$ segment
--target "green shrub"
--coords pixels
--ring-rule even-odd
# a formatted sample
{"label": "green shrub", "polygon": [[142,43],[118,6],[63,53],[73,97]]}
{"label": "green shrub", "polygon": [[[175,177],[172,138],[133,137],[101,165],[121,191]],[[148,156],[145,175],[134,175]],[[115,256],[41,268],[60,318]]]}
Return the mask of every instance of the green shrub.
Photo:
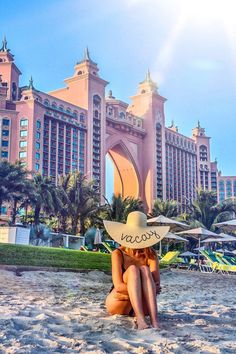
{"label": "green shrub", "polygon": [[79,269],[86,269],[111,270],[111,256],[108,254],[96,252],[91,252],[72,250],[57,248],[53,248],[33,246],[29,246],[6,244],[0,244],[0,265],[16,265],[25,266],[48,267],[68,268]]}

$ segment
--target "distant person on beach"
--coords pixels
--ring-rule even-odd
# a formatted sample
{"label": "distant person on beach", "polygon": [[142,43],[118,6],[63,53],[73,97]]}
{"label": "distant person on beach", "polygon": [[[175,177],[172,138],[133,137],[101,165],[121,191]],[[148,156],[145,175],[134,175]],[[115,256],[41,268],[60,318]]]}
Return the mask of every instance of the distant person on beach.
{"label": "distant person on beach", "polygon": [[151,327],[159,329],[156,295],[161,291],[158,259],[156,253],[151,247],[160,241],[167,233],[170,227],[147,226],[147,216],[139,211],[129,213],[126,224],[109,221],[104,221],[105,228],[111,237],[122,246],[112,252],[112,275],[113,285],[109,294],[106,299],[106,308],[111,315],[117,314],[124,315],[135,315],[138,329],[143,329],[150,328],[145,317],[150,315]]}

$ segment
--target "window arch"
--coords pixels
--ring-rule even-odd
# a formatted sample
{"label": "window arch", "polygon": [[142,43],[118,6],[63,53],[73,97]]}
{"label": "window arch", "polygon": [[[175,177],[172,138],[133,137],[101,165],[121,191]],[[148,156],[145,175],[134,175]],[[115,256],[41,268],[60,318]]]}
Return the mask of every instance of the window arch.
{"label": "window arch", "polygon": [[54,102],[52,102],[52,108],[57,109],[57,104],[54,100]]}
{"label": "window arch", "polygon": [[119,117],[122,119],[125,119],[125,113],[123,111],[119,113]]}
{"label": "window arch", "polygon": [[73,116],[76,118],[78,118],[78,111],[74,110],[73,112]]}
{"label": "window arch", "polygon": [[93,98],[93,103],[96,108],[101,109],[101,97],[98,95],[94,95]]}
{"label": "window arch", "polygon": [[51,105],[50,104],[49,100],[47,99],[44,100],[44,105],[47,106]]}
{"label": "window arch", "polygon": [[207,161],[207,146],[203,145],[202,144],[199,148],[200,156],[200,161]]}

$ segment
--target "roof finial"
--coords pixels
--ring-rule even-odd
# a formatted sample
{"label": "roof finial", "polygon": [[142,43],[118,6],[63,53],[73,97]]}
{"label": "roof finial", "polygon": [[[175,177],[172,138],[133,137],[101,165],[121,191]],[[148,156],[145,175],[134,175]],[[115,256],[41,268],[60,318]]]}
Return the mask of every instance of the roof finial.
{"label": "roof finial", "polygon": [[199,119],[197,123],[197,128],[201,128]]}
{"label": "roof finial", "polygon": [[153,81],[151,79],[149,67],[146,75],[146,81]]}
{"label": "roof finial", "polygon": [[2,49],[1,47],[0,51],[5,52],[9,51],[7,48],[7,43],[6,36],[4,36],[2,43]]}
{"label": "roof finial", "polygon": [[84,60],[86,60],[90,61],[90,57],[88,47],[86,47],[84,54]]}
{"label": "roof finial", "polygon": [[33,79],[31,74],[31,77],[29,81],[29,87],[28,85],[29,89],[34,89],[33,83]]}

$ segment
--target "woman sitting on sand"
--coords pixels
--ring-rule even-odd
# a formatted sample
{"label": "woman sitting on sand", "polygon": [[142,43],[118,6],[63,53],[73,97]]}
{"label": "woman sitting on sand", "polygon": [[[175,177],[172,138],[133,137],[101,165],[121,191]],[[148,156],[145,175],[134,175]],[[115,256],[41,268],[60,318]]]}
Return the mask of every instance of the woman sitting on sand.
{"label": "woman sitting on sand", "polygon": [[157,308],[156,295],[161,292],[158,260],[155,252],[151,247],[162,239],[168,231],[169,227],[156,227],[147,226],[147,220],[146,215],[137,211],[129,214],[127,220],[126,224],[108,221],[104,221],[105,228],[111,237],[122,246],[112,252],[112,272],[113,286],[106,300],[106,305],[108,312],[112,315],[116,314],[125,315],[136,315],[138,329],[145,329],[149,327],[144,316],[150,316],[151,324],[153,328],[159,328],[157,313]]}

